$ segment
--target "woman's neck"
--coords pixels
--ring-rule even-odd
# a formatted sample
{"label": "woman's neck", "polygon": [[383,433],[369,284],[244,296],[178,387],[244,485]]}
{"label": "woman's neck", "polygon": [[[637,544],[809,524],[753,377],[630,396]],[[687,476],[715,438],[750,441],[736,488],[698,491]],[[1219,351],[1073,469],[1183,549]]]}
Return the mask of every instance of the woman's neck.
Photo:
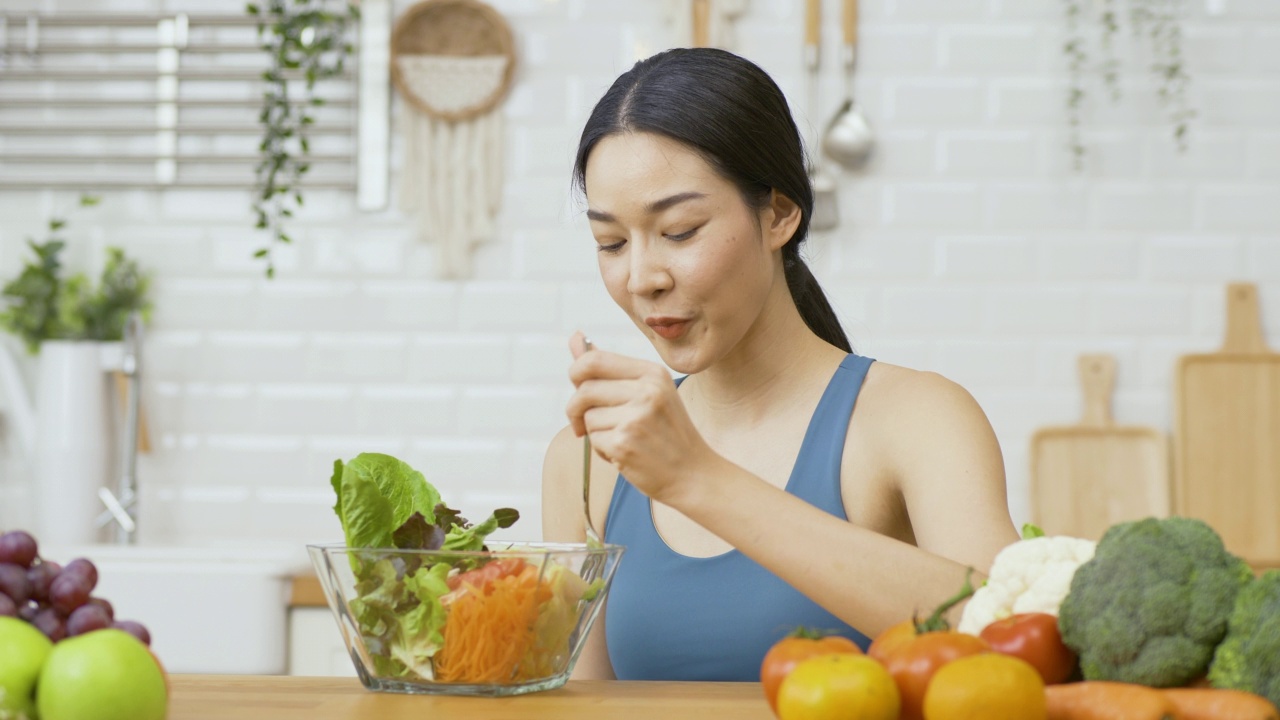
{"label": "woman's neck", "polygon": [[723,358],[686,381],[688,397],[705,415],[705,419],[717,425],[754,425],[770,415],[781,404],[789,403],[812,382],[815,375],[825,377],[847,354],[821,339],[806,325],[783,283],[783,296],[771,299],[757,321],[733,350]]}

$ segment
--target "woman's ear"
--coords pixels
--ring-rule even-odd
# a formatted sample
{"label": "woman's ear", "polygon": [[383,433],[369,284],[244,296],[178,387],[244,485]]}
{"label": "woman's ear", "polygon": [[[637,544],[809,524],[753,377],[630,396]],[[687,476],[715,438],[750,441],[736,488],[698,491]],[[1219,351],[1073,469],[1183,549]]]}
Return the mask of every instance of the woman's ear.
{"label": "woman's ear", "polygon": [[779,250],[793,237],[800,223],[802,216],[802,212],[798,204],[774,188],[771,192],[769,205],[762,211],[762,226],[764,230],[765,239],[771,251]]}

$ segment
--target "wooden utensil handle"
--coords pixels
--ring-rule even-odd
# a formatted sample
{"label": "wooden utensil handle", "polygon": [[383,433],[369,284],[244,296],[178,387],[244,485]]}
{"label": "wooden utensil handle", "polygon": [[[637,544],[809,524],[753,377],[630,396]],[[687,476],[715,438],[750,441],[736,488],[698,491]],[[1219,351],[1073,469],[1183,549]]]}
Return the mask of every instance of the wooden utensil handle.
{"label": "wooden utensil handle", "polygon": [[710,45],[710,0],[692,0],[693,43],[695,47],[706,47]]}
{"label": "wooden utensil handle", "polygon": [[1252,283],[1232,283],[1227,286],[1226,310],[1227,326],[1222,351],[1227,352],[1252,354],[1269,352],[1263,336],[1256,285]]}
{"label": "wooden utensil handle", "polygon": [[[137,446],[138,452],[145,454],[151,451],[147,418],[144,407],[140,403],[138,410],[138,423]],[[128,379],[124,372],[117,370],[112,373],[115,380],[116,396],[122,408],[128,400]]]}
{"label": "wooden utensil handle", "polygon": [[1082,354],[1078,360],[1078,369],[1084,396],[1084,407],[1082,424],[1087,426],[1104,427],[1114,424],[1111,405],[1115,379],[1116,363],[1114,356],[1103,354]]}
{"label": "wooden utensil handle", "polygon": [[806,0],[805,31],[805,45],[812,48],[816,48],[820,45],[821,23],[821,0]]}
{"label": "wooden utensil handle", "polygon": [[856,45],[857,41],[858,7],[858,0],[843,0],[842,26],[843,38],[844,45]]}

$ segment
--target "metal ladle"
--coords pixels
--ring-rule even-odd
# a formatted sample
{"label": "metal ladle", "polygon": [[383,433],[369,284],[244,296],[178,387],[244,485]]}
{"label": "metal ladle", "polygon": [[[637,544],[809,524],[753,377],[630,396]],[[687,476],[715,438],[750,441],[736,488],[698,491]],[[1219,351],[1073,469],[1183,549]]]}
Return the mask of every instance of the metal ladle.
{"label": "metal ladle", "polygon": [[826,154],[847,170],[856,170],[866,163],[874,146],[873,134],[867,120],[858,109],[853,96],[853,80],[856,61],[857,25],[857,0],[843,0],[842,30],[843,34],[842,54],[846,72],[846,98],[826,129],[823,141],[823,149]]}

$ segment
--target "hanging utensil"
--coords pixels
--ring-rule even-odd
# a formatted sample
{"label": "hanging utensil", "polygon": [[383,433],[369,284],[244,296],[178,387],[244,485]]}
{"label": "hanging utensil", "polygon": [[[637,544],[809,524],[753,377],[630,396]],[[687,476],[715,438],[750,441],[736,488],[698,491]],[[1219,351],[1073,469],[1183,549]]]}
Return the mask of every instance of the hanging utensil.
{"label": "hanging utensil", "polygon": [[[814,210],[809,224],[810,230],[821,231],[833,229],[839,222],[835,180],[822,169],[821,152],[817,147],[815,126],[815,143],[811,144],[810,161],[810,179],[814,193]],[[805,63],[808,74],[808,92],[809,116],[811,120],[818,116],[818,75],[820,52],[821,14],[820,0],[806,0],[804,55]]]}
{"label": "hanging utensil", "polygon": [[692,0],[692,34],[694,47],[710,47],[711,4],[711,0]]}
{"label": "hanging utensil", "polygon": [[854,170],[864,166],[874,146],[874,137],[868,122],[855,103],[853,90],[857,48],[857,0],[843,0],[842,32],[843,36],[842,54],[846,73],[846,97],[839,110],[828,125],[823,142],[823,148],[826,154],[847,170]]}

